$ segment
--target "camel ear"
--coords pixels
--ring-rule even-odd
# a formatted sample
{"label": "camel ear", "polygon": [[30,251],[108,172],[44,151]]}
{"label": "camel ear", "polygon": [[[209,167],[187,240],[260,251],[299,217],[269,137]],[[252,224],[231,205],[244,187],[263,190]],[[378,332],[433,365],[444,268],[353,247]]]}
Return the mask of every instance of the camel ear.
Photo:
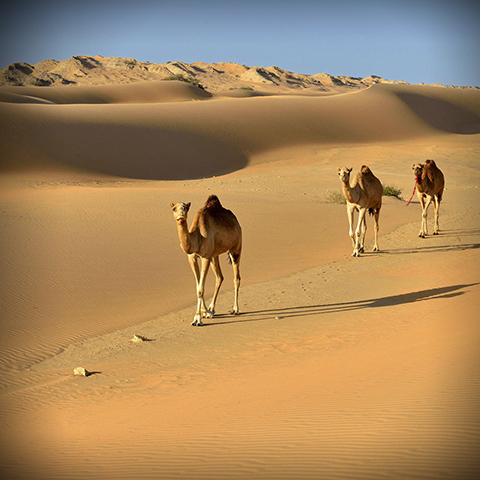
{"label": "camel ear", "polygon": [[353,169],[353,167],[349,168],[347,170],[350,174]]}
{"label": "camel ear", "polygon": [[341,172],[341,168],[339,166],[337,169],[338,174],[339,173]]}
{"label": "camel ear", "polygon": [[191,203],[192,202],[190,202],[186,204],[187,211],[190,209]]}

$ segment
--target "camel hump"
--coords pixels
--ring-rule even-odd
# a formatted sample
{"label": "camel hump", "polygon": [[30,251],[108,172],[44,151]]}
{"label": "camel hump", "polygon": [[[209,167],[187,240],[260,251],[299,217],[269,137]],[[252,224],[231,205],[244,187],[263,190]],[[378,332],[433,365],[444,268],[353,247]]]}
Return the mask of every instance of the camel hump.
{"label": "camel hump", "polygon": [[365,183],[370,183],[370,184],[379,182],[378,178],[376,177],[368,166],[364,165],[360,168],[358,175],[358,182],[361,184],[362,188],[367,184]]}
{"label": "camel hump", "polygon": [[210,195],[207,199],[205,204],[204,207],[207,208],[221,208],[222,206],[219,199],[216,195]]}
{"label": "camel hump", "polygon": [[226,209],[221,205],[220,201],[216,195],[210,195],[208,198],[203,208],[199,212],[201,218],[201,222],[204,227],[210,222],[220,225],[229,229],[236,228],[238,222],[234,214],[230,210]]}
{"label": "camel hump", "polygon": [[429,181],[433,183],[435,181],[435,177],[437,177],[437,181],[443,178],[443,174],[439,168],[437,166],[434,160],[430,159],[429,159],[425,161],[425,163],[423,171],[423,175],[427,177]]}

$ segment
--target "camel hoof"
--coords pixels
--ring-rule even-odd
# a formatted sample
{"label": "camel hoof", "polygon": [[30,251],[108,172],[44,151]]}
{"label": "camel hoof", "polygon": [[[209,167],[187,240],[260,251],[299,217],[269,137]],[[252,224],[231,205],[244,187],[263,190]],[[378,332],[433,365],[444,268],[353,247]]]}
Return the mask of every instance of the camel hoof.
{"label": "camel hoof", "polygon": [[371,251],[375,252],[379,252],[380,251],[379,247],[376,247]]}
{"label": "camel hoof", "polygon": [[209,319],[213,318],[214,314],[214,312],[209,310],[210,311],[203,312],[202,316],[204,317],[202,318],[205,318]]}
{"label": "camel hoof", "polygon": [[190,324],[193,326],[203,326],[203,323],[200,318],[194,318],[193,322]]}
{"label": "camel hoof", "polygon": [[230,315],[237,315],[239,314],[239,310],[231,309],[229,312]]}
{"label": "camel hoof", "polygon": [[439,233],[440,232],[437,231],[433,232],[433,235],[438,235]]}
{"label": "camel hoof", "polygon": [[359,253],[364,253],[364,247],[362,247],[359,249]]}

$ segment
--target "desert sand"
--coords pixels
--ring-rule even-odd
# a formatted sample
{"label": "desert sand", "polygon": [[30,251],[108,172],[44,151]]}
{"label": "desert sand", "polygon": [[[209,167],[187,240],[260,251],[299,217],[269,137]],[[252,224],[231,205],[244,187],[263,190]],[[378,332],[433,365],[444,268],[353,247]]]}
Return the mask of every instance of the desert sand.
{"label": "desert sand", "polygon": [[[187,83],[155,81],[122,85],[0,88],[1,281],[2,321],[0,367],[1,473],[8,479],[472,479],[479,476],[480,405],[480,265],[478,249],[480,245],[480,90],[392,84],[379,84],[345,93],[298,95],[270,90],[268,95],[212,94]],[[233,276],[225,256],[220,259],[225,279],[214,315],[203,327],[191,327],[196,301],[194,278],[181,247],[169,202],[192,202],[189,223],[210,194],[216,194],[242,225],[244,246],[241,264],[240,316],[227,315],[233,301]],[[373,220],[367,219],[367,252],[353,259],[345,206],[328,199],[342,188],[335,169],[344,165],[357,171],[365,163],[384,184],[402,189],[402,198],[384,196],[380,221],[379,253],[372,253]],[[411,164],[433,158],[446,177],[446,189],[440,212],[440,235],[418,238],[422,211],[416,197],[406,206],[414,185]],[[213,293],[214,275],[209,272],[206,297]],[[84,367],[91,375],[74,376],[76,367]],[[429,230],[433,232],[433,207],[429,212]],[[130,342],[135,334],[147,341]]]}

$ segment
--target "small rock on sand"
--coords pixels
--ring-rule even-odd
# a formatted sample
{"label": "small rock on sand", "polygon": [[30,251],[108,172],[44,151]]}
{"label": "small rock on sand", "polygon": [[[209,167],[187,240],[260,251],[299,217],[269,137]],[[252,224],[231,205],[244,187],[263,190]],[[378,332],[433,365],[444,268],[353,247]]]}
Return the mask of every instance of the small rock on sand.
{"label": "small rock on sand", "polygon": [[142,342],[147,340],[147,338],[143,336],[139,335],[134,335],[130,342],[137,343]]}

